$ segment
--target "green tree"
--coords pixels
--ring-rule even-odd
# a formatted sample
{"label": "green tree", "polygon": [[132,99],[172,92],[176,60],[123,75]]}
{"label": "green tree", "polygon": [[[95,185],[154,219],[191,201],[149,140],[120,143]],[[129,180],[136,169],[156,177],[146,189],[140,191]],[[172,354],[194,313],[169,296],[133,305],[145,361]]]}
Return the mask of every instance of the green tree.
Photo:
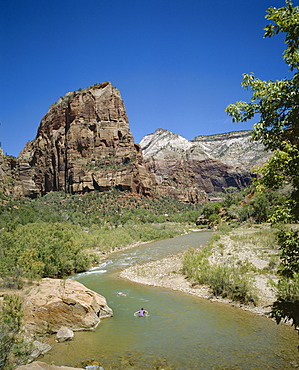
{"label": "green tree", "polygon": [[[267,163],[261,169],[262,177],[257,183],[257,190],[264,190],[268,187],[276,189],[286,184],[291,185],[292,190],[289,198],[284,205],[278,208],[275,215],[276,219],[285,222],[298,222],[299,216],[299,74],[298,70],[299,64],[299,7],[294,7],[291,1],[286,0],[286,5],[278,9],[271,7],[267,10],[265,18],[271,22],[264,29],[264,37],[272,37],[280,33],[284,33],[286,48],[283,54],[284,59],[289,68],[289,78],[285,78],[275,81],[270,80],[266,81],[256,78],[253,73],[243,75],[243,80],[241,84],[245,89],[251,89],[252,97],[249,103],[240,101],[235,104],[231,104],[226,108],[226,112],[233,117],[233,121],[239,121],[244,122],[259,114],[259,121],[254,125],[253,140],[260,140],[273,154]],[[280,232],[279,241],[282,255],[281,270],[282,277],[277,287],[278,289],[277,300],[273,307],[272,314],[279,323],[282,318],[293,320],[294,325],[298,325],[298,295],[288,293],[295,285],[298,292],[298,281],[297,274],[299,247],[299,241],[298,232]]]}
{"label": "green tree", "polygon": [[289,278],[293,278],[294,274],[299,274],[299,230],[288,230],[282,229],[278,234],[278,240],[281,250],[281,260],[282,262],[280,267],[280,271],[281,275]]}
{"label": "green tree", "polygon": [[290,183],[293,188],[290,205],[293,213],[298,220],[299,190],[299,75],[298,71],[299,61],[299,7],[294,7],[291,1],[286,1],[286,6],[278,9],[270,7],[265,18],[273,22],[264,27],[265,32],[264,37],[271,37],[279,33],[285,33],[285,43],[287,47],[283,54],[283,58],[289,67],[290,77],[275,81],[270,80],[266,81],[256,78],[253,73],[243,75],[243,80],[241,84],[244,88],[252,90],[252,97],[249,103],[241,101],[230,105],[226,108],[226,112],[233,117],[233,121],[245,122],[258,114],[260,118],[258,122],[254,125],[253,140],[260,140],[266,148],[274,153],[262,171],[263,177],[259,185],[277,187],[284,182]]}
{"label": "green tree", "polygon": [[14,368],[18,365],[23,364],[27,359],[31,349],[31,343],[23,339],[21,335],[21,328],[23,316],[22,311],[22,301],[17,295],[8,295],[4,297],[4,302],[0,314],[0,368],[4,370],[10,370]]}
{"label": "green tree", "polygon": [[214,214],[218,215],[219,212],[222,206],[223,205],[219,202],[212,202],[208,203],[203,206],[202,213],[203,214],[205,218],[209,218],[210,216]]}

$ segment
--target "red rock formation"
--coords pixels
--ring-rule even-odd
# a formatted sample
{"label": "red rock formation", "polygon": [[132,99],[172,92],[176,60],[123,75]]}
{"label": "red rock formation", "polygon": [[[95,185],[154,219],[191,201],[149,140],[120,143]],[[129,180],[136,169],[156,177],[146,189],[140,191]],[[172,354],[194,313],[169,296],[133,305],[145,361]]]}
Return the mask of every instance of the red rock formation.
{"label": "red rock formation", "polygon": [[153,185],[154,178],[147,170],[144,165],[140,146],[135,144],[130,130],[125,108],[118,89],[112,86],[109,81],[86,89],[68,93],[55,104],[51,106],[41,122],[35,140],[27,144],[19,156],[20,165],[18,183],[20,192],[27,196],[43,195],[51,191],[62,191],[70,193],[82,193],[97,190],[105,190],[112,187],[142,194],[149,194]]}

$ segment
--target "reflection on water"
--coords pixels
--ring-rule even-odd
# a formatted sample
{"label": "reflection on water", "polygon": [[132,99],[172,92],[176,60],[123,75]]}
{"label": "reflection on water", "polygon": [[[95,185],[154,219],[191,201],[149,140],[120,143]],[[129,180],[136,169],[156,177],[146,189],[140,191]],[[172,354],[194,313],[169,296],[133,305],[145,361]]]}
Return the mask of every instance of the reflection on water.
{"label": "reflection on water", "polygon": [[[153,287],[145,286],[127,281],[118,278],[116,272],[132,264],[160,258],[172,253],[177,253],[191,246],[197,247],[208,240],[210,233],[196,233],[153,243],[119,253],[90,271],[73,277],[89,288],[105,296],[114,313],[112,318],[104,319],[96,330],[87,332],[76,332],[73,342],[53,344],[53,350],[43,358],[48,363],[52,361],[57,365],[79,366],[83,361],[94,360],[101,364],[105,369],[204,369],[292,369],[292,361],[299,362],[298,353],[296,352],[297,340],[296,332],[292,328],[282,325],[278,326],[268,319],[231,307],[219,303],[211,302],[181,293]],[[134,316],[134,312],[142,307],[149,311],[149,316],[142,318]]]}

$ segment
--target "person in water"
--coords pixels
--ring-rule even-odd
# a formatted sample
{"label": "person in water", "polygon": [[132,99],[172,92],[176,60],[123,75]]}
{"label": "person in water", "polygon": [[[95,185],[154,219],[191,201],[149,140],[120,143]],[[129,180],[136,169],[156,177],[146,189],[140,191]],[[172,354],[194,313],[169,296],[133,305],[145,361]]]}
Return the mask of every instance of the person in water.
{"label": "person in water", "polygon": [[142,308],[140,310],[135,312],[134,314],[138,314],[141,318],[142,317],[146,314],[148,315],[148,312]]}

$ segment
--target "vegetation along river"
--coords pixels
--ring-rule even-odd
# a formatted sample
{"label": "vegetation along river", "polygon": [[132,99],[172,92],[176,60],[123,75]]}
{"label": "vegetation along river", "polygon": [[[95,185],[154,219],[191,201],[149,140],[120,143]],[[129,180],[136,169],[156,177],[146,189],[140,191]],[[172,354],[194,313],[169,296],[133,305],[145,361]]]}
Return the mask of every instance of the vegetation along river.
{"label": "vegetation along river", "polygon": [[[207,242],[211,235],[211,232],[199,232],[147,244],[114,254],[98,266],[86,272],[72,277],[89,288],[105,296],[114,313],[112,318],[103,319],[94,331],[76,332],[74,341],[54,344],[54,337],[50,339],[53,348],[42,360],[57,365],[80,366],[90,360],[96,361],[105,369],[231,369],[293,369],[299,361],[297,348],[298,340],[296,331],[287,325],[278,325],[267,318],[232,307],[161,288],[146,286],[121,279],[117,275],[123,269],[131,265],[157,259],[180,252],[190,247],[198,247]],[[134,312],[142,307],[148,311],[150,316],[142,318],[134,316]]]}

